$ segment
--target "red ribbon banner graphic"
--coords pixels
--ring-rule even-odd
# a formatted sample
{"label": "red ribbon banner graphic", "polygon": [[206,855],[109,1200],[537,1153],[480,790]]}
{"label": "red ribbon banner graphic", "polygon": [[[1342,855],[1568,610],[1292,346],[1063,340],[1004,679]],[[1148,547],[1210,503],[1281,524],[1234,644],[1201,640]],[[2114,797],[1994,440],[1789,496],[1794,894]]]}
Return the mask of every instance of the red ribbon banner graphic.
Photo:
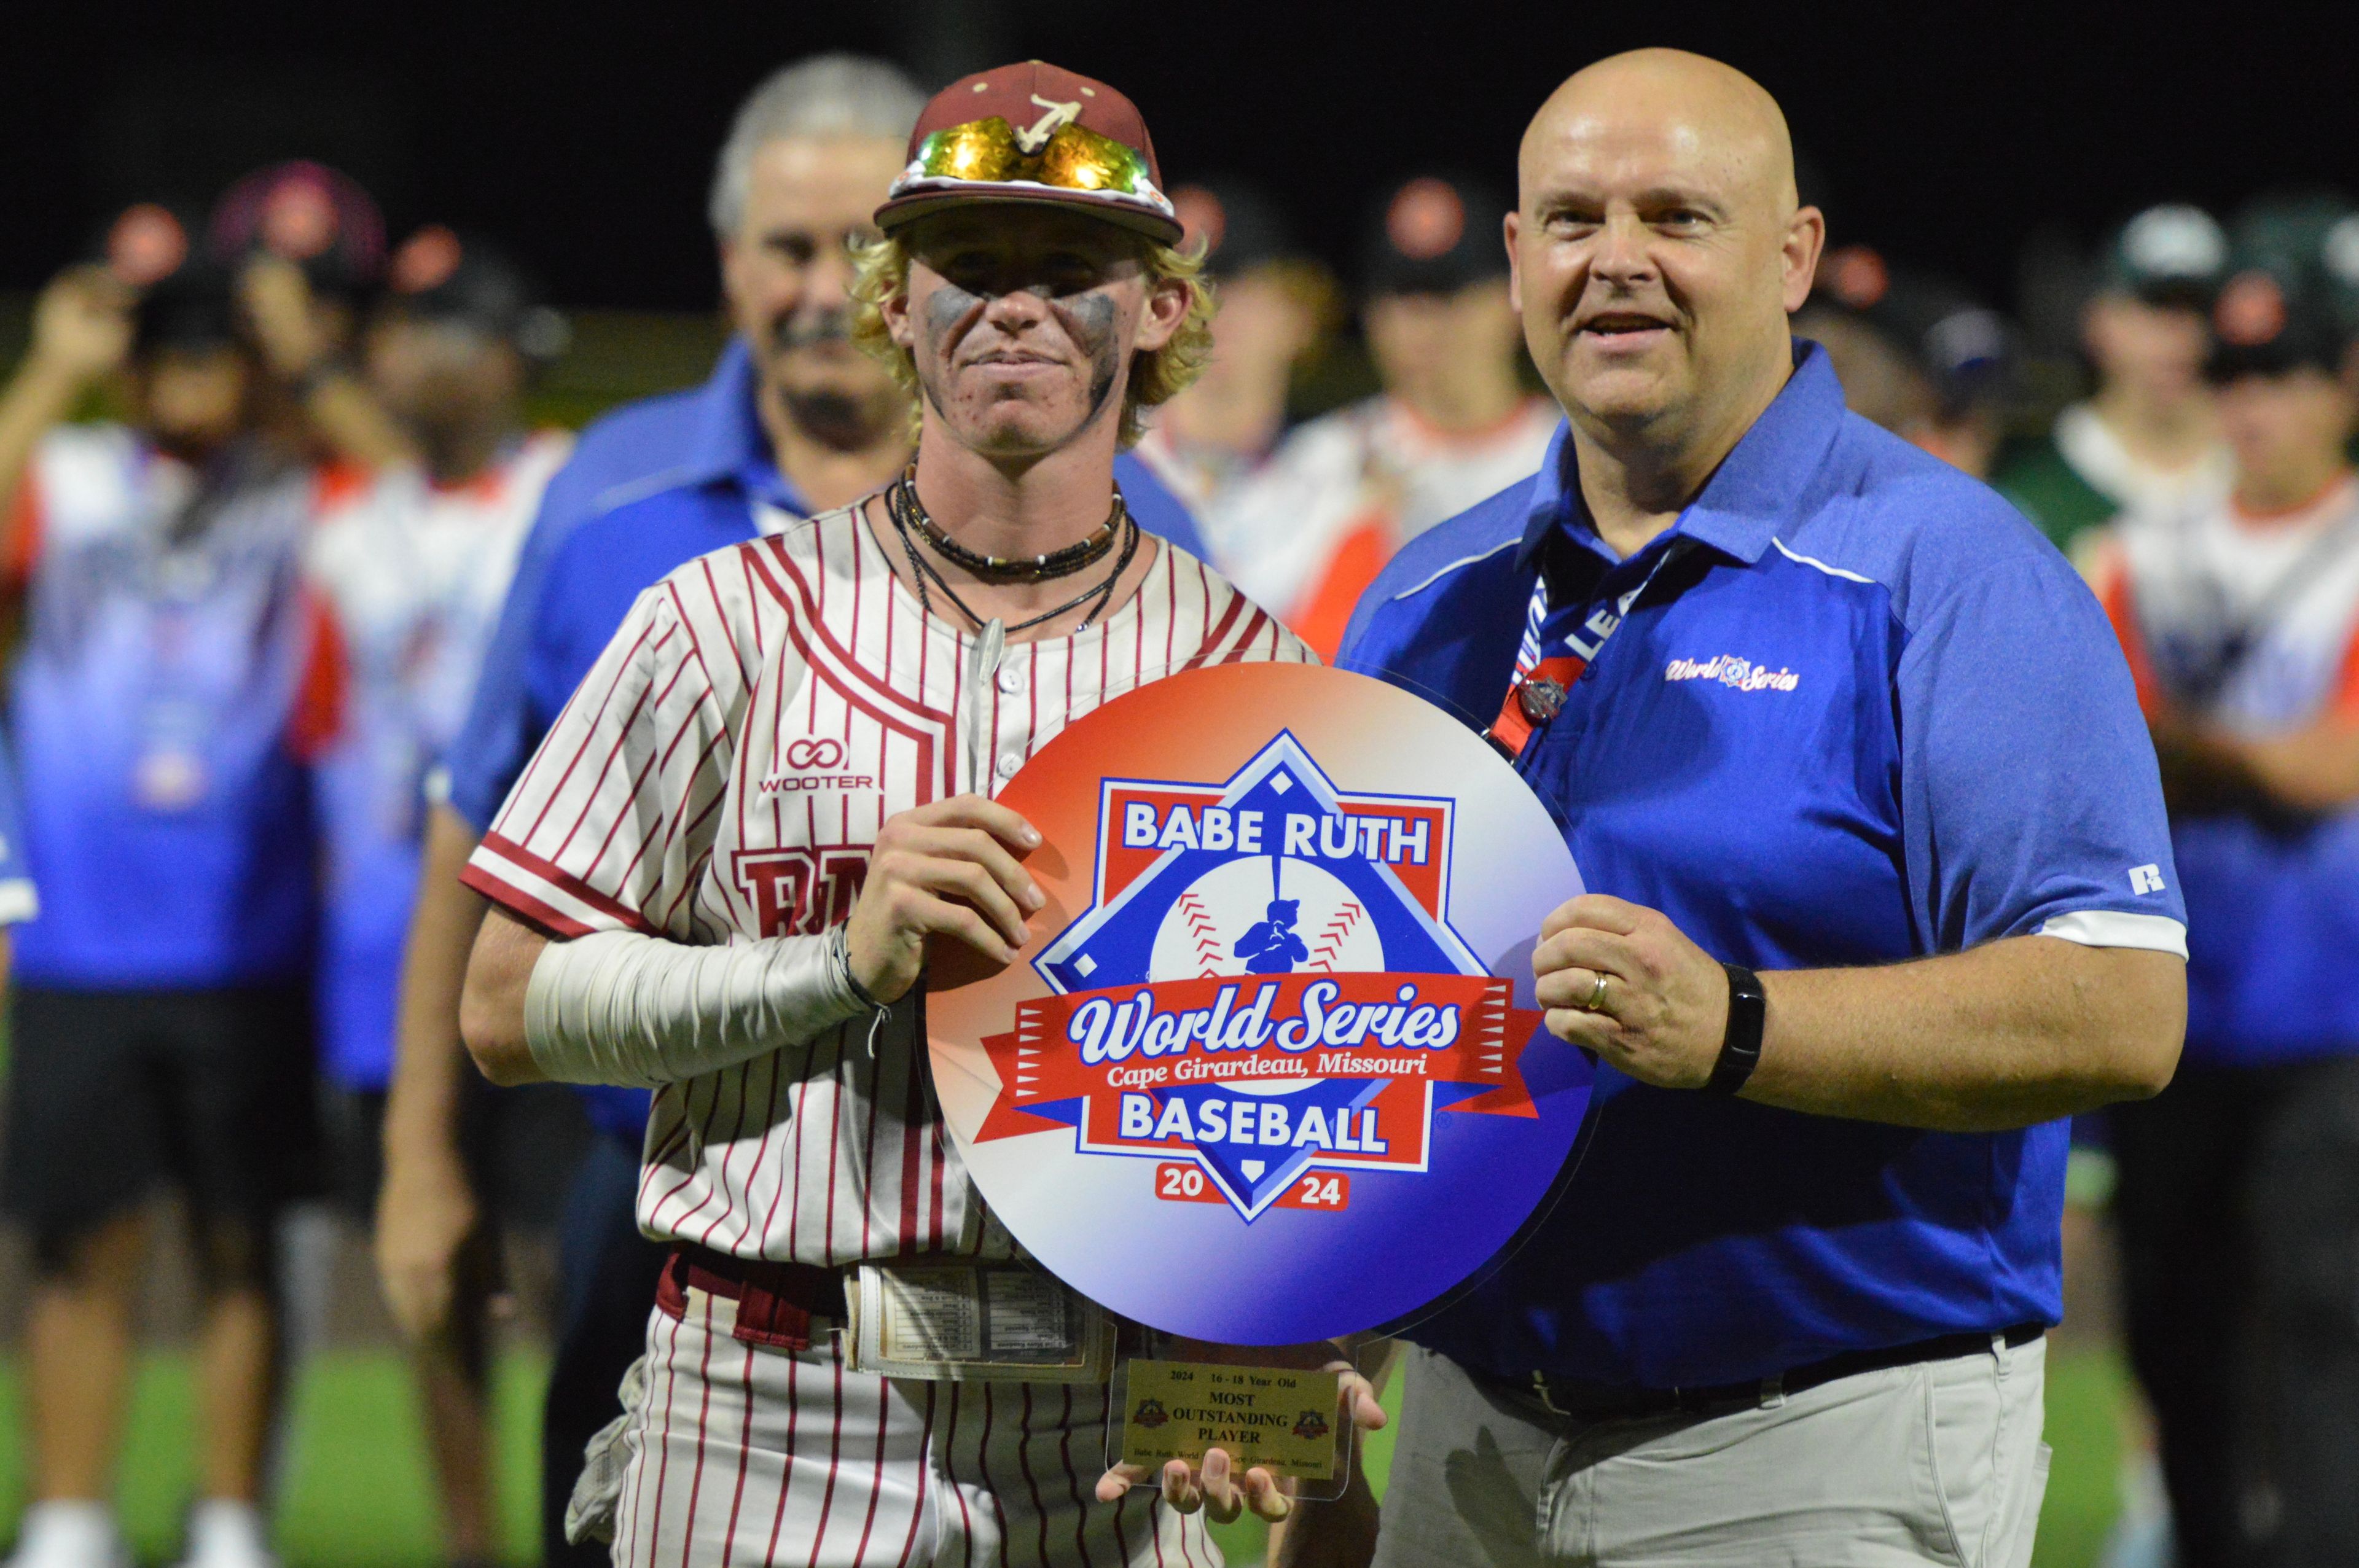
{"label": "red ribbon banner graphic", "polygon": [[1314,974],[1223,977],[1136,984],[1028,1000],[1019,1003],[1013,1030],[983,1040],[1002,1087],[977,1137],[986,1140],[1043,1130],[1064,1122],[1031,1113],[1027,1107],[1185,1087],[1298,1078],[1389,1079],[1477,1087],[1440,1108],[1528,1117],[1537,1115],[1516,1062],[1541,1021],[1539,1012],[1513,1007],[1510,982],[1481,975],[1386,973]]}

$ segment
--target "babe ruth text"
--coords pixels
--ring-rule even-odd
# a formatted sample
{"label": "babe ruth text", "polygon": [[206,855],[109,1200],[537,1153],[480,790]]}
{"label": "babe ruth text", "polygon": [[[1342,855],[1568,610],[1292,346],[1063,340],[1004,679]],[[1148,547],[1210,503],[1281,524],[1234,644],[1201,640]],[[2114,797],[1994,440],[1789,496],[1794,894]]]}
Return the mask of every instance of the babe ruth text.
{"label": "babe ruth text", "polygon": [[1199,816],[1186,804],[1172,805],[1158,817],[1157,803],[1135,799],[1125,804],[1121,841],[1125,849],[1232,850],[1244,855],[1273,854],[1307,859],[1342,860],[1355,857],[1394,864],[1426,865],[1431,852],[1430,819],[1364,815],[1282,813],[1274,824],[1266,811],[1206,806]]}

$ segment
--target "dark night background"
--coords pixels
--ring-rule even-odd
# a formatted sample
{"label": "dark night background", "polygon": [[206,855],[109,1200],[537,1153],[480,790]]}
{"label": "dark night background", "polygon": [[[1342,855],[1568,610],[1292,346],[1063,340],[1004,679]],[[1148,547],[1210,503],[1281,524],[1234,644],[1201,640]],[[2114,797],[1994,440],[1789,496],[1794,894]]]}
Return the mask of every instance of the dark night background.
{"label": "dark night background", "polygon": [[1224,169],[1256,173],[1291,201],[1308,237],[1342,263],[1386,180],[1419,163],[1491,171],[1506,183],[1519,128],[1550,85],[1588,59],[1645,42],[1672,43],[1721,56],[1759,78],[1784,103],[1820,180],[1837,243],[1864,239],[1904,261],[1950,269],[1995,303],[2010,303],[2027,240],[2085,241],[2142,203],[2178,196],[2223,209],[2267,186],[2359,182],[2359,11],[2253,5],[2179,14],[2154,7],[1986,10],[1910,5],[1516,5],[1473,0],[1417,8],[1219,0],[1160,8],[1122,0],[911,0],[861,5],[686,0],[615,6],[499,3],[132,5],[103,0],[77,6],[14,6],[0,72],[0,290],[35,287],[130,199],[206,199],[242,169],[280,156],[316,156],[355,173],[386,204],[395,235],[433,219],[501,236],[536,265],[567,305],[702,309],[715,295],[701,208],[712,159],[737,99],[778,62],[826,47],[860,48],[901,59],[930,84],[1001,59],[1037,55],[1109,79],[1142,103],[1170,182]]}

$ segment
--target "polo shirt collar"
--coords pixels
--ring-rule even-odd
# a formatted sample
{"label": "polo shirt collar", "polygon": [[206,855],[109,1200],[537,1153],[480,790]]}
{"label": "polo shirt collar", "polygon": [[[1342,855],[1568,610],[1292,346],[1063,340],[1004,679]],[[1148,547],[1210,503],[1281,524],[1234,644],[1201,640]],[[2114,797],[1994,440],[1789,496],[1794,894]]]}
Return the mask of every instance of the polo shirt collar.
{"label": "polo shirt collar", "polygon": [[[1794,340],[1794,372],[1771,404],[1747,430],[1670,530],[1751,565],[1768,550],[1772,537],[1796,515],[1809,477],[1822,460],[1839,430],[1845,408],[1843,391],[1822,348],[1805,340]],[[1550,534],[1560,531],[1589,548],[1601,549],[1582,498],[1569,421],[1560,423],[1533,485],[1517,559],[1520,568],[1532,568]]]}
{"label": "polo shirt collar", "polygon": [[733,335],[707,382],[695,395],[691,438],[684,456],[685,479],[694,484],[722,483],[735,486],[754,500],[777,505],[800,514],[808,511],[799,496],[778,470],[758,412],[758,374],[748,345],[742,337]]}

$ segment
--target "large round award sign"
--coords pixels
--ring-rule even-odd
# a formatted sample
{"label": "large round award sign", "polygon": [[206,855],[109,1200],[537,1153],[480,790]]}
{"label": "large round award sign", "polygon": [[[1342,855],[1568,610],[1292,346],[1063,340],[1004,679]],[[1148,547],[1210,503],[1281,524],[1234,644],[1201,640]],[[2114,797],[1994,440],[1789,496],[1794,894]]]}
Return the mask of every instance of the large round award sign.
{"label": "large round award sign", "polygon": [[1016,964],[979,979],[963,965],[938,968],[927,1011],[936,1088],[961,1155],[992,1210],[1042,1266],[1109,1309],[1174,1335],[1238,1345],[1299,1344],[1395,1322],[1456,1288],[1504,1246],[1548,1195],[1572,1150],[1590,1096],[1588,1059],[1540,1027],[1529,960],[1542,918],[1582,887],[1557,826],[1526,784],[1479,737],[1436,707],[1374,679],[1314,666],[1252,663],[1189,672],[1139,688],[1082,718],[1035,755],[1000,797],[1045,836],[1027,865],[1048,897]]}

